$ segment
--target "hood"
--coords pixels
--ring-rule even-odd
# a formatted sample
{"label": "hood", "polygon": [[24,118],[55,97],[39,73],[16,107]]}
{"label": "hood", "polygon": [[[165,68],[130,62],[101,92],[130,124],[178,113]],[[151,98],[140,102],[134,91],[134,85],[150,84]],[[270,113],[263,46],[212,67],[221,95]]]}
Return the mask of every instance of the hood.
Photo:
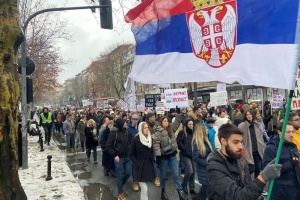
{"label": "hood", "polygon": [[159,125],[160,126],[156,126],[155,131],[160,131],[160,132],[164,130],[164,128],[163,127]]}
{"label": "hood", "polygon": [[205,123],[204,123],[206,127],[208,130],[213,129],[213,128],[208,125],[206,121]]}
{"label": "hood", "polygon": [[115,121],[115,125],[114,126],[120,130],[124,130],[123,129],[125,123],[125,119],[121,118],[119,118]]}
{"label": "hood", "polygon": [[271,145],[278,146],[279,144],[279,140],[280,140],[278,135],[271,135],[269,141],[268,140],[267,145]]}
{"label": "hood", "polygon": [[[272,135],[269,140],[267,144],[268,145],[274,145],[275,147],[279,146],[279,143],[280,139],[278,135]],[[292,142],[288,142],[284,141],[283,144],[288,146],[290,145],[294,146],[295,144]]]}
{"label": "hood", "polygon": [[142,125],[147,122],[141,122],[138,126],[138,134],[142,134]]}
{"label": "hood", "polygon": [[187,119],[183,120],[183,124],[182,122],[183,127],[186,127],[189,121],[193,121],[192,120],[191,118],[185,118]]}

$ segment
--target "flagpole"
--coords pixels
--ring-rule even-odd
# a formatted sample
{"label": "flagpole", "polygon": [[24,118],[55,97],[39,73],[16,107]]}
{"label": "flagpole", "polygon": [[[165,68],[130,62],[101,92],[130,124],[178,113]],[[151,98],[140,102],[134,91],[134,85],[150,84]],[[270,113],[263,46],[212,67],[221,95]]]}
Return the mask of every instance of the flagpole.
{"label": "flagpole", "polygon": [[[275,162],[275,164],[278,164],[279,162],[280,157],[282,150],[286,128],[287,123],[289,118],[291,108],[291,104],[294,91],[295,90],[290,90],[288,99],[287,103],[287,107],[286,109],[284,121],[280,138],[279,146],[277,152]],[[270,200],[271,195],[274,183],[274,179],[272,179],[269,183],[268,193],[267,200]]]}

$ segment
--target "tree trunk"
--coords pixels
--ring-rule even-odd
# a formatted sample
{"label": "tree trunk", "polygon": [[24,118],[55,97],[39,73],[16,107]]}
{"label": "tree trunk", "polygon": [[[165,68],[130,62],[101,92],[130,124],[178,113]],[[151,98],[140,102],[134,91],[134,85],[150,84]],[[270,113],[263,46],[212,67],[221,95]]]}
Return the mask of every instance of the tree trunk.
{"label": "tree trunk", "polygon": [[0,199],[11,200],[26,200],[27,198],[25,193],[20,183],[18,172],[19,165],[18,160],[18,105],[20,94],[20,88],[18,78],[16,60],[17,60],[16,56],[17,50],[23,38],[22,37],[18,21],[19,21],[18,0],[1,0],[0,3],[0,75]]}

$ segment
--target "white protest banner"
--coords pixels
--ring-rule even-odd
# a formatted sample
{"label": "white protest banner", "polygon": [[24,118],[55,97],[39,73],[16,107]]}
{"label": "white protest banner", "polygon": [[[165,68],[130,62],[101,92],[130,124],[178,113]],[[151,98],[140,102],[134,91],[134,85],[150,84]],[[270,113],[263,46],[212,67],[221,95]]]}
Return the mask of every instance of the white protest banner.
{"label": "white protest banner", "polygon": [[166,107],[171,108],[176,108],[176,106],[180,108],[185,108],[189,107],[189,103],[188,99],[187,90],[186,88],[181,88],[179,89],[173,89],[165,90],[165,101]]}
{"label": "white protest banner", "polygon": [[217,90],[215,91],[219,92],[226,91],[226,84],[224,83],[218,83],[217,86]]}
{"label": "white protest banner", "polygon": [[131,78],[127,77],[127,80],[125,84],[125,88],[124,99],[126,103],[126,110],[132,111],[136,111],[136,101],[135,88],[135,84],[133,80]]}
{"label": "white protest banner", "polygon": [[272,99],[271,106],[271,108],[279,109],[277,108],[283,108],[283,102],[284,96],[280,95],[274,95]]}
{"label": "white protest banner", "polygon": [[300,109],[300,62],[299,60],[298,70],[296,76],[295,88],[294,91],[292,100],[291,109],[292,110],[296,110]]}
{"label": "white protest banner", "polygon": [[227,91],[223,91],[221,92],[214,92],[210,93],[210,106],[214,107],[216,106],[227,105],[228,101]]}

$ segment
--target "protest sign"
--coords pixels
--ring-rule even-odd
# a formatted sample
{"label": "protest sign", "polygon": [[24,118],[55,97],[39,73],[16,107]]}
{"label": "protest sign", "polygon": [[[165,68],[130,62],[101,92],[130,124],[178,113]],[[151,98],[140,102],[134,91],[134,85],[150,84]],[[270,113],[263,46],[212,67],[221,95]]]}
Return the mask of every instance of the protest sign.
{"label": "protest sign", "polygon": [[291,109],[292,110],[296,110],[300,109],[300,60],[299,62],[298,69],[295,83],[295,87],[292,100]]}
{"label": "protest sign", "polygon": [[176,108],[176,106],[180,108],[185,108],[189,107],[189,103],[188,99],[187,90],[186,88],[181,88],[179,89],[173,89],[165,90],[165,101],[166,107],[171,108]]}
{"label": "protest sign", "polygon": [[210,95],[210,106],[214,107],[215,106],[227,105],[228,101],[227,91],[223,91],[221,92],[211,92]]}
{"label": "protest sign", "polygon": [[145,107],[153,107],[155,106],[155,102],[158,101],[160,101],[161,95],[159,94],[145,94]]}
{"label": "protest sign", "polygon": [[284,96],[280,95],[274,95],[272,99],[271,106],[271,107],[276,109],[281,108],[283,108],[283,102]]}
{"label": "protest sign", "polygon": [[227,91],[226,90],[226,84],[224,83],[218,83],[217,86],[217,92]]}

